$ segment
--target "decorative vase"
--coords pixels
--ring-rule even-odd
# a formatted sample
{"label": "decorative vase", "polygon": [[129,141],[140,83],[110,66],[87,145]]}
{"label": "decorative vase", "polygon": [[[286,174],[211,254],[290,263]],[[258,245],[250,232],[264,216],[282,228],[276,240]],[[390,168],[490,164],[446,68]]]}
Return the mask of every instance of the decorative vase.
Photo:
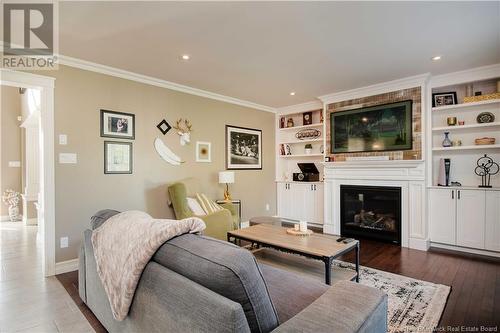
{"label": "decorative vase", "polygon": [[15,205],[16,206],[9,206],[8,209],[9,217],[11,222],[14,222],[19,221],[19,206]]}
{"label": "decorative vase", "polygon": [[305,148],[305,154],[311,154],[312,153],[312,149],[310,148]]}
{"label": "decorative vase", "polygon": [[449,132],[444,132],[445,137],[442,143],[442,146],[445,147],[450,147],[452,146],[452,142],[449,138]]}

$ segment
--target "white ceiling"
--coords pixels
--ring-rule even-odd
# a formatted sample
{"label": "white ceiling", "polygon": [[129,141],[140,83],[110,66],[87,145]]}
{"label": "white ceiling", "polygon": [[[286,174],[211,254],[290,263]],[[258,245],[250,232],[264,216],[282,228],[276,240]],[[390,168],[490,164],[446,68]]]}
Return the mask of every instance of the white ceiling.
{"label": "white ceiling", "polygon": [[[309,101],[318,96],[427,72],[438,74],[500,62],[500,2],[232,2],[60,2],[60,54],[102,64],[261,104],[274,107],[279,107]],[[436,62],[429,60],[433,55],[443,55],[443,60]],[[186,62],[179,59],[186,52],[192,59]],[[295,96],[288,95],[292,90],[297,92]]]}

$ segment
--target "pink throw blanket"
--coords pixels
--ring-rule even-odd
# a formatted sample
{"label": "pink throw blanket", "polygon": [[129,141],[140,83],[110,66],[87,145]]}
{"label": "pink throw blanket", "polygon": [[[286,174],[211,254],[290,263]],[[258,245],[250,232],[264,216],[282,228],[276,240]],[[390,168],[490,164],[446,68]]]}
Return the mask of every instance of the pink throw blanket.
{"label": "pink throw blanket", "polygon": [[113,315],[115,319],[121,321],[127,316],[133,297],[141,275],[145,267],[159,247],[166,241],[176,236],[186,233],[195,233],[203,231],[206,225],[200,218],[190,218],[181,220],[155,219],[143,212],[137,211],[126,211],[113,216],[93,232],[91,240],[97,265],[97,271],[108,297]]}

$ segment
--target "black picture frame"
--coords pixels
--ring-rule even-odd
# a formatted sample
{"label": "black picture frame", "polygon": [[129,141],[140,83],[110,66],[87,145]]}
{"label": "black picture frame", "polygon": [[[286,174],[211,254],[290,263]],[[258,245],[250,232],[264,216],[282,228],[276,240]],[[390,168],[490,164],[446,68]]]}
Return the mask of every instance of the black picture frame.
{"label": "black picture frame", "polygon": [[[225,150],[226,170],[262,170],[263,163],[262,148],[262,130],[236,126],[232,125],[225,125],[226,132],[225,135]],[[242,136],[241,140],[242,144],[241,146],[236,146],[234,142],[239,140],[237,136]],[[246,143],[248,140],[252,141],[251,146]],[[241,150],[241,154],[236,152]],[[257,139],[256,143],[252,142]],[[245,153],[245,148],[248,152]]]}
{"label": "black picture frame", "polygon": [[[100,111],[100,137],[111,138],[128,139],[135,140],[135,114],[114,111],[110,110],[102,109]],[[113,119],[111,124],[107,120],[106,122],[106,117],[115,118],[119,118],[120,116],[124,119],[127,119],[127,132],[122,134],[117,131],[113,133]]]}
{"label": "black picture frame", "polygon": [[[132,142],[114,141],[104,141],[104,174],[132,174],[133,172],[133,146]],[[109,167],[108,160],[110,152],[109,147],[111,145],[118,145],[127,146],[129,149],[128,156],[129,154],[129,159],[128,164],[129,168],[126,170],[109,170]]]}
{"label": "black picture frame", "polygon": [[312,123],[312,111],[308,111],[310,112],[305,112],[302,114],[303,118],[302,124],[303,126],[307,125],[311,125]]}
{"label": "black picture frame", "polygon": [[[435,107],[450,105],[454,105],[457,104],[457,93],[455,92],[442,92],[438,93],[433,93],[432,96],[432,106]],[[443,103],[439,102],[437,98],[441,98],[443,99]],[[451,103],[449,102],[447,101],[451,101]],[[448,98],[445,97],[450,97]]]}

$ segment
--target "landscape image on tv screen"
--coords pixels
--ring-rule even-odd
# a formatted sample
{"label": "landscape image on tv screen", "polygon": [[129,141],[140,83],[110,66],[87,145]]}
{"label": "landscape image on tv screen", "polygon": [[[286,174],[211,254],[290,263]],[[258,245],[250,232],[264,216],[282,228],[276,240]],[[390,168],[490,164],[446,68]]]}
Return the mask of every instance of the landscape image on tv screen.
{"label": "landscape image on tv screen", "polygon": [[331,153],[369,152],[378,151],[403,150],[408,150],[412,149],[412,100],[394,103],[332,113],[330,114],[331,124]]}

